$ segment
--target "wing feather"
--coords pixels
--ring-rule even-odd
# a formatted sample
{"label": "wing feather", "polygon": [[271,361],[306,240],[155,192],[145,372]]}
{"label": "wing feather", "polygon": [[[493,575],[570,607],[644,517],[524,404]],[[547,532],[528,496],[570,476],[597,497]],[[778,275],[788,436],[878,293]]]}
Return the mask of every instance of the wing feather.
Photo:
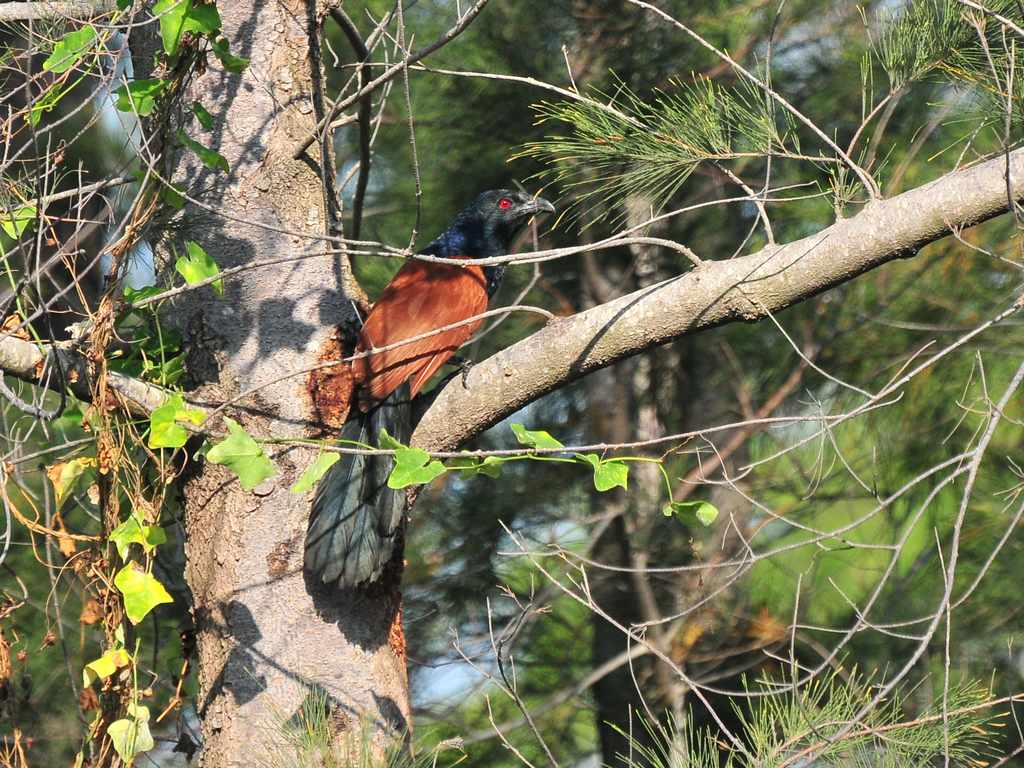
{"label": "wing feather", "polygon": [[[486,310],[488,302],[485,277],[481,267],[474,265],[462,267],[413,260],[404,265],[372,308],[361,332],[360,351],[387,346],[469,318]],[[411,395],[415,396],[431,377],[479,327],[481,320],[356,360],[355,372],[364,396],[373,401],[383,400],[404,382],[409,380]]]}

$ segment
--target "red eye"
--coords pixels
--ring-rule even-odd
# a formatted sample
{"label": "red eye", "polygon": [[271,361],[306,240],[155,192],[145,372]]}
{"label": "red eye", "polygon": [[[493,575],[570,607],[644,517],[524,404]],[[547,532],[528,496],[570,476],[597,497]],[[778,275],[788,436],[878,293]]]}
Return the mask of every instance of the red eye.
{"label": "red eye", "polygon": [[498,202],[498,207],[503,210],[508,209],[512,206],[512,201],[508,198],[501,198]]}

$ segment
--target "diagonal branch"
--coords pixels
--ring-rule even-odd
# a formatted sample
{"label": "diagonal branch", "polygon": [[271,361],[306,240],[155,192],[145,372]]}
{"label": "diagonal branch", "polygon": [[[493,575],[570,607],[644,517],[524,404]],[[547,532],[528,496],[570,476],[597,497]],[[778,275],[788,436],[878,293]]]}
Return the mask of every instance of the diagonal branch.
{"label": "diagonal branch", "polygon": [[894,259],[914,256],[921,247],[949,235],[953,231],[988,220],[1008,210],[1007,186],[1018,201],[1024,196],[1024,149],[952,173],[893,198],[869,203],[857,216],[840,221],[814,235],[785,245],[768,246],[749,256],[726,261],[707,261],[689,272],[558,321],[473,367],[465,383],[454,382],[443,388],[413,434],[412,444],[432,451],[458,445],[536,399],[592,371],[687,334],[736,321],[754,322],[859,276]]}

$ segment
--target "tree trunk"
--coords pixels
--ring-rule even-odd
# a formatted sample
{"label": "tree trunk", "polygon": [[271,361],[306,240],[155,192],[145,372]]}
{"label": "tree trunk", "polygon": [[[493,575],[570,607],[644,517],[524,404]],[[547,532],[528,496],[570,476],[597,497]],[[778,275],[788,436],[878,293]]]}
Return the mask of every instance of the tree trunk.
{"label": "tree trunk", "polygon": [[[252,492],[243,491],[233,474],[216,465],[199,462],[186,486],[187,576],[194,600],[200,680],[199,713],[203,720],[205,767],[248,766],[270,759],[281,739],[285,721],[294,716],[313,689],[327,694],[332,705],[331,723],[336,743],[365,726],[373,728],[375,749],[409,728],[409,699],[397,585],[370,595],[343,595],[305,582],[301,561],[311,497],[291,493],[288,489],[316,452],[294,448],[268,452],[279,472]],[[291,159],[296,147],[313,132],[322,107],[317,91],[320,76],[317,9],[297,0],[267,4],[240,1],[220,4],[224,30],[234,54],[252,59],[242,76],[224,72],[215,62],[192,85],[187,103],[198,99],[216,118],[212,131],[204,131],[195,123],[184,126],[192,137],[221,153],[231,165],[230,175],[206,170],[191,153],[183,153],[174,177],[187,193],[237,219],[216,216],[192,204],[160,252],[194,239],[225,268],[327,250],[331,244],[287,233],[328,231],[316,143],[302,160]],[[347,260],[324,255],[242,272],[226,284],[226,296],[217,300],[208,288],[186,294],[168,314],[185,333],[190,374],[198,385],[188,398],[214,406],[253,386],[273,382],[241,400],[230,413],[255,437],[292,438],[318,434],[306,376],[293,373],[337,354],[332,330],[349,309]]]}

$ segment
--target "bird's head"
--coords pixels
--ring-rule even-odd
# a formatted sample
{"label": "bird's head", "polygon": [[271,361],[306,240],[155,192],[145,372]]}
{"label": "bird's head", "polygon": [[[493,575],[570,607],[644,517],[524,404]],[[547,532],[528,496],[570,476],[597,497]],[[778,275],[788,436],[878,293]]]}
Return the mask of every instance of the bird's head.
{"label": "bird's head", "polygon": [[508,253],[515,238],[535,215],[554,212],[553,204],[542,198],[535,198],[522,192],[505,189],[484,191],[457,216],[448,234],[463,241],[459,244],[467,256],[482,258],[504,255]]}

